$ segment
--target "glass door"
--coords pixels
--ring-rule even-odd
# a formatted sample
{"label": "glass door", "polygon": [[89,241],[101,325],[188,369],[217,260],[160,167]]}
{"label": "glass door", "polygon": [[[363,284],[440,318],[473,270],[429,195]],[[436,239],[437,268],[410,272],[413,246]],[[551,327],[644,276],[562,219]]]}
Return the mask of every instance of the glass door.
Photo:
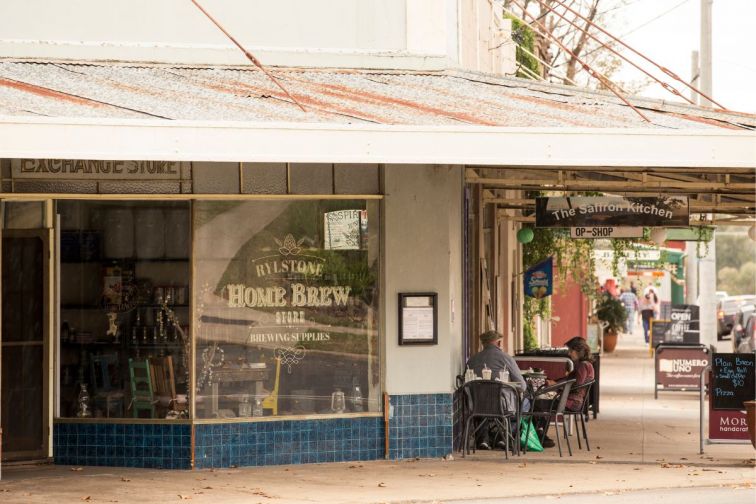
{"label": "glass door", "polygon": [[[2,229],[2,321],[0,337],[1,378],[0,385],[0,416],[2,424],[2,462],[43,459],[48,455],[48,409],[47,336],[49,321],[48,273],[49,249],[48,231],[44,229],[6,229]],[[13,203],[6,203],[5,217],[8,217],[8,206]]]}

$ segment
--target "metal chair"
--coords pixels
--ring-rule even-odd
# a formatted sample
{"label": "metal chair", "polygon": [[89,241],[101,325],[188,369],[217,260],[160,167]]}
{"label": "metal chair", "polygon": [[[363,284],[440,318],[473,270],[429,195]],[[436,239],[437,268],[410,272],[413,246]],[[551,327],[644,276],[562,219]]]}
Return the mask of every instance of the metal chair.
{"label": "metal chair", "polygon": [[[464,400],[463,406],[465,419],[462,442],[462,456],[469,452],[469,439],[471,435],[475,435],[481,428],[488,428],[488,422],[492,421],[500,430],[504,437],[506,457],[509,458],[510,441],[514,441],[514,452],[519,455],[519,428],[520,410],[519,391],[514,385],[493,380],[475,380],[464,384],[462,388]],[[482,420],[471,433],[470,428],[475,419]]]}
{"label": "metal chair", "polygon": [[[570,456],[572,456],[571,445],[568,437],[563,415],[568,397],[575,380],[571,379],[551,386],[543,387],[535,391],[531,405],[531,411],[521,415],[529,419],[536,418],[542,418],[546,419],[546,425],[540,439],[542,443],[553,420],[555,426],[556,438],[560,456],[562,456],[562,451],[558,427],[559,419],[561,416],[564,434],[567,444]],[[533,410],[539,398],[545,398],[540,400],[548,403],[548,407],[538,411]],[[531,422],[527,422],[526,439],[529,434]],[[555,395],[551,396],[552,391]]]}
{"label": "metal chair", "polygon": [[577,428],[577,418],[580,418],[580,424],[582,427],[583,437],[585,441],[587,451],[590,451],[589,442],[586,427],[586,422],[588,418],[588,409],[590,401],[590,396],[595,380],[591,380],[580,385],[572,388],[572,393],[580,390],[585,389],[585,394],[583,398],[583,401],[579,409],[574,411],[565,409],[563,415],[566,423],[568,418],[575,421],[576,425],[576,431],[579,449],[582,449],[580,437],[580,429]]}

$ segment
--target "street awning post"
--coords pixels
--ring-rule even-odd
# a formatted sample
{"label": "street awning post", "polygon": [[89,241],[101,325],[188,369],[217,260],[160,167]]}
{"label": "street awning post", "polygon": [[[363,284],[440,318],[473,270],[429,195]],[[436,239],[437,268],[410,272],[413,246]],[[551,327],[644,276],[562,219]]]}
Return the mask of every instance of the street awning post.
{"label": "street awning post", "polygon": [[700,434],[699,438],[700,442],[699,450],[699,454],[704,455],[704,410],[705,388],[705,378],[707,373],[711,371],[711,365],[704,368],[701,372],[700,377],[700,385],[699,389],[700,395],[700,415],[699,419],[700,429]]}

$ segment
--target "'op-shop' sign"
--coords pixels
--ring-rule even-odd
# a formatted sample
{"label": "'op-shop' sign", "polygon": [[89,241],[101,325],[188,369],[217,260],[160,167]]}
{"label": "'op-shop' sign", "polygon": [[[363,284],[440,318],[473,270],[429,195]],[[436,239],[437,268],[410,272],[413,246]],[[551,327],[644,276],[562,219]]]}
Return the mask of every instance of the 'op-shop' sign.
{"label": "'op-shop' sign", "polygon": [[672,196],[664,197],[613,197],[570,197],[536,198],[536,227],[552,227],[561,228],[584,227],[634,226],[689,226],[689,206],[687,197]]}

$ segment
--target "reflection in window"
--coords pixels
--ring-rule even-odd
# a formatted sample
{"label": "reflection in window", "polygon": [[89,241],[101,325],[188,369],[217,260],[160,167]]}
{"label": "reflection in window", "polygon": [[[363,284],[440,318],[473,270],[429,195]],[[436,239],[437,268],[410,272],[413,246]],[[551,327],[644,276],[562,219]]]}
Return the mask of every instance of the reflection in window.
{"label": "reflection in window", "polygon": [[61,226],[60,253],[60,297],[61,307],[60,348],[60,413],[62,417],[144,418],[187,418],[190,351],[189,330],[190,280],[190,226],[189,203],[60,201],[57,205]]}
{"label": "reflection in window", "polygon": [[226,418],[378,411],[380,392],[378,324],[379,235],[378,202],[359,200],[340,201],[319,200],[313,201],[276,201],[196,202],[194,208],[194,243],[196,299],[196,408],[198,418]]}

